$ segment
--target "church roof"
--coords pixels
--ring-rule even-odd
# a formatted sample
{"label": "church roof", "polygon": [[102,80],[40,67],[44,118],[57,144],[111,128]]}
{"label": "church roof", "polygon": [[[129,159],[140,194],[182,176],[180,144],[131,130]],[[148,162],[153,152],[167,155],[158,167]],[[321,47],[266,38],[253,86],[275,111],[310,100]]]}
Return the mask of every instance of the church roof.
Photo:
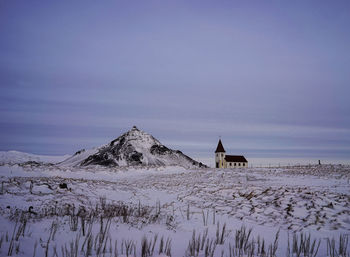
{"label": "church roof", "polygon": [[222,144],[221,140],[220,138],[215,152],[216,153],[221,152],[225,152],[224,148]]}
{"label": "church roof", "polygon": [[246,158],[244,156],[234,155],[226,155],[225,158],[226,161],[229,162],[247,162]]}

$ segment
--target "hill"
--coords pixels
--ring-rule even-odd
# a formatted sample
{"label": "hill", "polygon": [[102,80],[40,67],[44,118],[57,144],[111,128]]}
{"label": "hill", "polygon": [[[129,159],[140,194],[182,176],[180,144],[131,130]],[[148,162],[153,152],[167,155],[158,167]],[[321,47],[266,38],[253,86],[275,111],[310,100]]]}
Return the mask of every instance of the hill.
{"label": "hill", "polygon": [[141,130],[140,131],[135,125],[132,129],[105,145],[88,150],[83,149],[77,152],[72,156],[60,163],[60,165],[67,166],[87,166],[91,165],[112,166],[162,166],[177,165],[189,168],[198,167],[204,167],[205,165],[192,159],[178,150],[173,150],[163,145],[151,135]]}

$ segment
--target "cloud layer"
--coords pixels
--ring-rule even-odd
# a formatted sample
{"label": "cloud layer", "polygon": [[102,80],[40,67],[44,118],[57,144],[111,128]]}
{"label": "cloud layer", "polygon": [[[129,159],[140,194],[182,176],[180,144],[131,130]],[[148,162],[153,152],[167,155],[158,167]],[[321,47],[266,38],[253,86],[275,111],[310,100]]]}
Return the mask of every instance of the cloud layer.
{"label": "cloud layer", "polygon": [[43,154],[64,154],[105,143],[135,125],[152,134],[164,142],[189,154],[206,157],[211,155],[220,135],[227,150],[253,157],[322,157],[350,159],[350,109],[349,100],[350,35],[347,30],[350,23],[350,8],[348,2],[317,1],[263,4],[258,1],[240,3],[229,1],[182,1],[166,2],[162,1],[132,2],[61,1],[54,3],[43,1],[5,1],[0,4],[0,106],[0,150],[18,150]]}

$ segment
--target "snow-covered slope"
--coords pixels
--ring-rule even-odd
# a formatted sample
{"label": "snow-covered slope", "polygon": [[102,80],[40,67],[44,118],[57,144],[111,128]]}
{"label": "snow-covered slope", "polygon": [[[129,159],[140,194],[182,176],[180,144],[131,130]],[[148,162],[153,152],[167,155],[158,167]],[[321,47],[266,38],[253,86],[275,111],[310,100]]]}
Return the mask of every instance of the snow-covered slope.
{"label": "snow-covered slope", "polygon": [[78,151],[73,155],[64,160],[62,160],[64,161],[58,164],[61,166],[79,166],[82,161],[92,155],[97,154],[102,147],[95,147],[97,148],[87,149],[89,150],[82,149]]}
{"label": "snow-covered slope", "polygon": [[54,156],[38,155],[32,154],[16,151],[0,151],[0,164],[15,164],[24,163],[30,161],[40,162],[47,163],[55,163],[60,162],[68,157],[70,155],[58,156]]}
{"label": "snow-covered slope", "polygon": [[139,166],[137,165],[148,166],[152,165],[159,166],[177,165],[185,167],[199,167],[203,166],[202,164],[185,155],[180,151],[170,149],[163,145],[156,139],[152,136],[140,130],[135,125],[132,129],[109,143],[100,147],[89,150],[83,150],[79,151],[71,157],[59,164],[63,166],[87,166],[91,165],[114,166]]}

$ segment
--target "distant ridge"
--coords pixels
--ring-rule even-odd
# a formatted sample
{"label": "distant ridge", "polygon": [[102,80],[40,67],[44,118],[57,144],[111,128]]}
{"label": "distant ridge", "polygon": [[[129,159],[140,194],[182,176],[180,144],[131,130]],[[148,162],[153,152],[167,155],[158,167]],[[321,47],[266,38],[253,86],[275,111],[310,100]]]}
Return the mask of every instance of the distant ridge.
{"label": "distant ridge", "polygon": [[105,145],[88,150],[81,150],[77,152],[72,156],[60,163],[60,165],[67,166],[84,166],[97,165],[110,167],[121,166],[158,166],[179,165],[187,168],[196,167],[207,167],[201,163],[196,161],[179,151],[170,149],[163,145],[151,135],[141,130],[140,131],[135,125],[132,129]]}
{"label": "distant ridge", "polygon": [[69,157],[69,155],[58,156],[40,155],[28,153],[17,151],[11,150],[13,151],[0,151],[0,165],[4,165],[7,164],[11,165],[24,163],[28,162],[47,163],[52,163],[52,164],[60,162],[65,159]]}

